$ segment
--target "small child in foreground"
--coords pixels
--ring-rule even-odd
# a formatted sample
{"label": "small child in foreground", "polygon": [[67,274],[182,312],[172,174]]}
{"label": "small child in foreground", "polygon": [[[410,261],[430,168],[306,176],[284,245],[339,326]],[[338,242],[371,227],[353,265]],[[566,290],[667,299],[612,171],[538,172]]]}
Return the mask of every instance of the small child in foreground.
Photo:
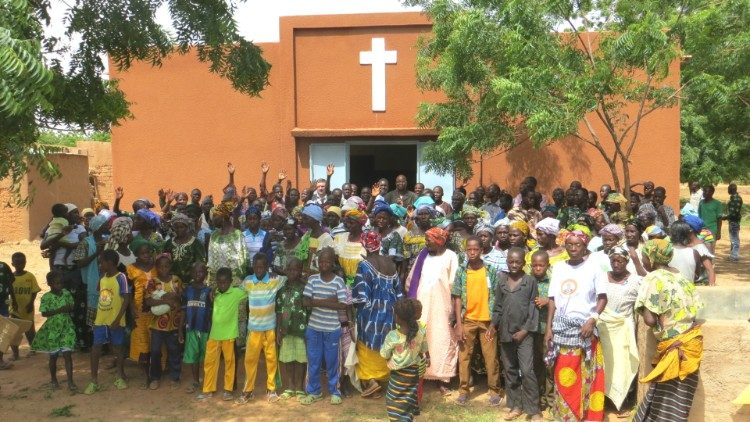
{"label": "small child in foreground", "polygon": [[295,257],[290,257],[287,262],[285,272],[288,278],[287,282],[283,289],[278,292],[276,302],[277,324],[277,342],[279,346],[279,361],[281,372],[282,384],[285,390],[280,396],[281,399],[289,399],[295,396],[299,398],[304,397],[304,383],[307,366],[307,358],[304,338],[309,312],[303,305],[303,293],[306,283],[302,276],[303,262]]}
{"label": "small child in foreground", "polygon": [[534,302],[539,312],[539,331],[534,334],[534,350],[535,358],[534,367],[538,382],[540,401],[540,406],[545,417],[549,414],[554,401],[554,379],[552,369],[547,367],[544,361],[548,347],[544,342],[544,333],[546,332],[547,308],[549,301],[548,294],[550,281],[549,278],[549,257],[546,251],[540,249],[533,253],[531,259],[531,273],[537,279],[538,293],[539,296],[535,298]]}
{"label": "small child in foreground", "polygon": [[388,360],[388,366],[391,370],[388,385],[386,391],[386,407],[389,420],[394,421],[411,421],[418,410],[417,391],[420,375],[420,363],[427,352],[426,329],[417,322],[417,301],[406,299],[401,299],[394,304],[395,321],[398,328],[388,332],[380,351],[381,356]]}
{"label": "small child in foreground", "polygon": [[187,389],[187,393],[194,393],[200,389],[200,368],[203,366],[211,323],[212,303],[211,298],[211,288],[206,286],[207,268],[203,262],[196,262],[192,268],[192,283],[185,288],[183,296],[185,324],[179,324],[179,342],[184,345],[183,363],[191,367],[193,382]]}
{"label": "small child in foreground", "polygon": [[32,350],[49,354],[50,386],[53,390],[59,388],[57,377],[57,359],[61,353],[64,357],[68,388],[72,393],[78,390],[73,381],[72,351],[74,350],[76,338],[75,327],[71,316],[74,306],[73,295],[67,290],[63,289],[63,274],[58,271],[53,271],[47,274],[47,283],[51,290],[42,296],[39,311],[46,319],[36,335],[31,346]]}
{"label": "small child in foreground", "polygon": [[[40,290],[36,278],[32,273],[25,271],[26,263],[26,257],[22,252],[17,252],[12,255],[12,264],[15,270],[14,274],[13,289],[15,300],[10,316],[32,322],[29,330],[24,333],[30,346],[36,333],[34,323],[34,304],[36,297]],[[19,357],[19,346],[12,346],[13,356],[16,361]]]}

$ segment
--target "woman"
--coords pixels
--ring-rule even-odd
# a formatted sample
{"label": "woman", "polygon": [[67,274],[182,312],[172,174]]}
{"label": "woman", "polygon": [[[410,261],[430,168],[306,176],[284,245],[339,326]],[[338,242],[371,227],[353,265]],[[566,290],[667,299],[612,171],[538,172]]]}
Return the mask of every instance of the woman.
{"label": "woman", "polygon": [[533,241],[529,239],[530,229],[528,225],[525,221],[521,220],[511,220],[509,226],[509,241],[511,247],[518,247],[523,249],[527,252],[529,249],[528,245],[530,245]]}
{"label": "woman", "polygon": [[479,239],[482,251],[481,254],[481,258],[486,266],[496,273],[501,270],[501,264],[505,262],[504,256],[493,246],[495,230],[492,226],[481,223],[475,226],[474,233]]}
{"label": "woman", "polygon": [[703,349],[702,334],[700,326],[696,324],[696,314],[703,306],[698,297],[693,282],[682,276],[678,270],[668,265],[673,257],[673,246],[668,240],[660,239],[647,241],[643,249],[644,265],[652,271],[642,280],[634,308],[641,313],[644,322],[651,327],[658,341],[655,360],[655,367],[641,382],[651,382],[650,387],[638,408],[634,421],[643,422],[656,420],[687,421],[690,410],[699,379],[699,371]]}
{"label": "woman", "polygon": [[430,364],[426,371],[424,378],[430,380],[436,380],[443,395],[450,394],[447,384],[456,373],[456,369],[458,354],[458,345],[451,328],[451,290],[458,266],[458,258],[454,252],[446,248],[446,244],[449,234],[446,230],[436,227],[429,229],[426,233],[426,247],[420,253],[406,281],[406,289],[409,298],[418,299],[422,305],[423,311],[420,319],[427,327],[427,340],[430,352]]}
{"label": "woman", "polygon": [[648,274],[642,264],[641,255],[641,245],[642,247],[641,229],[636,219],[630,219],[625,225],[624,231],[625,245],[629,253],[630,258],[627,267],[628,272],[632,274],[636,274],[642,277]]}
{"label": "woman", "polygon": [[584,229],[575,229],[566,234],[565,247],[570,257],[567,261],[559,262],[552,270],[549,292],[547,331],[545,335],[545,343],[553,342],[553,344],[546,358],[548,365],[554,367],[555,389],[555,401],[552,407],[554,419],[560,421],[602,421],[604,416],[604,391],[605,385],[602,350],[595,325],[607,303],[606,288],[606,280],[596,264],[591,260],[586,258],[586,248],[591,233]]}
{"label": "woman", "polygon": [[623,403],[630,390],[633,380],[638,372],[639,360],[638,350],[636,342],[636,330],[633,310],[641,279],[639,275],[628,272],[627,265],[630,260],[630,252],[624,246],[616,246],[609,250],[610,263],[612,270],[607,273],[607,304],[597,323],[604,357],[604,366],[607,370],[605,381],[605,394],[615,406],[621,417],[627,416],[629,411],[620,412]]}
{"label": "woman", "polygon": [[212,225],[217,228],[210,235],[207,262],[209,272],[208,285],[214,287],[216,279],[216,273],[219,268],[226,267],[232,271],[232,285],[237,286],[243,281],[248,271],[247,248],[242,232],[234,227],[231,220],[231,216],[236,204],[233,201],[224,201],[212,209]]}
{"label": "woman", "polygon": [[461,212],[461,217],[463,221],[466,225],[469,233],[473,233],[475,226],[481,221],[485,221],[488,217],[487,212],[479,209],[479,208],[469,205],[465,205]]}
{"label": "woman", "polygon": [[374,220],[374,226],[381,236],[381,254],[385,256],[389,256],[399,267],[403,261],[403,241],[397,230],[398,224],[396,217],[391,208],[387,203],[379,200],[375,202],[373,210]]}
{"label": "woman", "polygon": [[715,271],[713,262],[714,256],[709,250],[706,245],[697,238],[697,233],[686,221],[689,221],[697,227],[702,227],[702,220],[698,223],[699,217],[687,216],[685,222],[679,221],[674,222],[670,227],[670,234],[674,249],[673,258],[669,265],[679,270],[682,275],[689,280],[693,280],[695,284],[702,285],[707,284],[711,286],[715,286]]}
{"label": "woman", "polygon": [[131,316],[135,323],[130,336],[130,344],[129,357],[143,369],[146,375],[146,381],[141,385],[141,389],[146,389],[149,383],[150,339],[149,327],[151,323],[153,315],[145,308],[144,303],[147,287],[156,274],[154,266],[154,258],[155,246],[143,238],[138,238],[133,240],[130,246],[136,259],[134,263],[127,266],[125,273],[129,282],[132,287],[133,297],[130,308]]}
{"label": "woman", "polygon": [[170,254],[172,261],[172,274],[176,276],[184,283],[189,283],[191,279],[191,273],[193,265],[197,262],[205,262],[206,258],[204,248],[196,238],[193,233],[195,226],[195,221],[184,214],[177,213],[170,219],[170,224],[175,236],[169,239],[165,244],[164,251]]}
{"label": "woman", "polygon": [[296,220],[290,217],[286,221],[282,230],[284,239],[279,248],[275,254],[273,265],[274,271],[278,274],[285,275],[285,269],[290,258],[295,257],[302,262],[306,262],[308,258],[308,243],[301,241],[298,230]]}
{"label": "woman", "polygon": [[[557,238],[560,232],[560,221],[554,218],[544,218],[535,226],[537,234],[537,241],[540,249],[548,253],[549,261],[549,272],[556,263],[568,260],[569,256],[565,248],[557,243]],[[533,251],[527,253],[525,272],[531,274],[531,259]]]}
{"label": "woman", "polygon": [[402,280],[406,280],[407,276],[414,264],[418,255],[426,247],[425,232],[431,228],[431,220],[436,214],[434,207],[426,204],[420,205],[416,207],[414,219],[407,224],[407,231],[404,236],[404,256],[405,260],[403,264],[400,272]]}
{"label": "woman", "polygon": [[592,253],[589,259],[596,263],[602,272],[609,272],[611,269],[609,254],[611,250],[622,242],[625,234],[623,228],[616,224],[608,224],[598,231],[602,241],[602,245],[600,249]]}
{"label": "woman", "polygon": [[344,273],[346,283],[350,288],[354,285],[359,263],[368,255],[361,242],[362,236],[362,226],[367,222],[367,216],[365,212],[357,209],[355,210],[348,210],[344,216],[344,224],[346,232],[339,234],[334,240],[334,249],[338,257],[339,263]]}
{"label": "woman", "polygon": [[136,260],[136,256],[131,250],[129,246],[133,238],[132,234],[133,222],[129,217],[119,217],[112,221],[110,231],[110,235],[104,249],[111,249],[117,251],[119,258],[118,271],[125,273],[127,266],[133,264]]}
{"label": "woman", "polygon": [[318,271],[317,258],[318,252],[327,247],[333,247],[334,243],[331,235],[323,230],[321,226],[324,216],[322,208],[315,204],[309,204],[304,207],[301,214],[302,223],[308,230],[305,234],[302,241],[307,242],[309,251],[308,258],[304,272],[305,276]]}
{"label": "woman", "polygon": [[594,225],[594,229],[597,235],[592,238],[588,246],[588,250],[593,253],[599,250],[602,245],[602,240],[600,231],[608,224],[608,220],[606,215],[602,210],[597,209],[593,210],[590,210],[586,213],[593,219]]}
{"label": "woman", "polygon": [[145,240],[154,244],[158,251],[162,250],[164,242],[162,235],[158,231],[161,225],[161,218],[151,210],[142,208],[138,210],[133,218],[133,229],[139,232],[133,237],[138,238],[142,238]]}
{"label": "woman", "polygon": [[363,384],[362,397],[375,397],[382,388],[381,384],[390,376],[387,361],[380,355],[379,351],[388,332],[394,328],[393,306],[403,295],[396,265],[392,260],[379,254],[381,238],[379,233],[372,231],[361,235],[361,243],[368,256],[358,264],[353,292],[353,304],[357,311],[357,340],[356,349],[358,361],[356,368],[356,375]]}
{"label": "woman", "polygon": [[80,270],[83,283],[86,285],[87,297],[87,315],[86,320],[88,325],[92,327],[95,319],[99,296],[98,285],[100,277],[97,259],[102,249],[103,239],[103,235],[106,230],[107,217],[103,215],[97,215],[90,219],[88,223],[90,234],[78,244],[73,254],[73,260]]}
{"label": "woman", "polygon": [[495,262],[499,271],[508,272],[507,263],[507,253],[511,246],[510,241],[510,223],[508,219],[501,219],[496,224],[494,237],[495,245],[492,255],[492,261]]}

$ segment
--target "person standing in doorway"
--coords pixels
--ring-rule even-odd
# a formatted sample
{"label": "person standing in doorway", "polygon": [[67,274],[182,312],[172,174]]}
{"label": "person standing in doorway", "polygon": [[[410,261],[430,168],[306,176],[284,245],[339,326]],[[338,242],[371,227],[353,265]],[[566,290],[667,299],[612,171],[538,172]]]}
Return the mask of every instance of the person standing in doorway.
{"label": "person standing in doorway", "polygon": [[387,193],[385,196],[385,200],[390,204],[396,203],[397,204],[407,208],[413,205],[414,201],[416,201],[417,195],[407,189],[407,179],[405,175],[401,174],[396,177],[396,189]]}
{"label": "person standing in doorway", "polygon": [[738,193],[736,184],[732,183],[728,187],[728,192],[730,196],[727,206],[727,212],[724,218],[728,221],[729,227],[730,244],[731,244],[729,260],[735,261],[739,260],[739,253],[740,241],[739,237],[741,214],[743,203],[742,197]]}

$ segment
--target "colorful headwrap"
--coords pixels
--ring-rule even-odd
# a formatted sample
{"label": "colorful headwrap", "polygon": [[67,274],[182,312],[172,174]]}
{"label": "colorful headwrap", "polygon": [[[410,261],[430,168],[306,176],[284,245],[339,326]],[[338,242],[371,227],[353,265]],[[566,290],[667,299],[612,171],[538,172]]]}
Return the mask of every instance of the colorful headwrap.
{"label": "colorful headwrap", "polygon": [[342,208],[342,211],[346,211],[353,210],[357,209],[363,211],[365,210],[367,206],[361,198],[357,196],[350,196],[346,201]]}
{"label": "colorful headwrap", "polygon": [[600,236],[607,235],[615,236],[619,239],[623,238],[625,233],[622,227],[616,224],[608,224],[598,231]]}
{"label": "colorful headwrap", "polygon": [[699,233],[704,226],[705,226],[704,222],[701,218],[696,215],[683,215],[683,221],[690,226],[694,233]]}
{"label": "colorful headwrap", "polygon": [[661,228],[655,225],[651,225],[644,230],[647,236],[651,237],[652,236],[657,237],[661,236],[665,236],[666,234]]}
{"label": "colorful headwrap", "polygon": [[514,221],[523,221],[528,222],[528,216],[525,211],[520,208],[513,208],[507,213],[507,217],[511,222]]}
{"label": "colorful headwrap", "polygon": [[487,232],[491,234],[494,234],[494,228],[491,226],[482,222],[480,222],[475,225],[474,230],[474,234],[477,235],[481,232]]}
{"label": "colorful headwrap", "polygon": [[422,196],[418,198],[417,199],[413,205],[415,209],[419,209],[421,207],[430,207],[434,209],[435,202],[434,201],[430,196]]}
{"label": "colorful headwrap", "polygon": [[138,236],[130,243],[129,248],[135,255],[139,249],[144,246],[148,246],[151,252],[153,252],[157,249],[155,244],[140,236]]}
{"label": "colorful headwrap", "polygon": [[360,240],[362,245],[368,252],[372,253],[380,251],[382,238],[379,232],[372,230],[361,234]]}
{"label": "colorful headwrap", "polygon": [[260,218],[262,215],[262,211],[259,206],[252,205],[246,210],[245,215],[246,217],[252,215],[254,215]]}
{"label": "colorful headwrap", "polygon": [[587,226],[579,224],[573,224],[568,227],[568,231],[566,235],[566,239],[571,237],[575,237],[583,241],[583,243],[587,245],[589,243],[591,236],[591,231]]}
{"label": "colorful headwrap", "polygon": [[506,217],[501,219],[500,219],[494,223],[494,227],[496,228],[502,226],[510,226],[510,220]]}
{"label": "colorful headwrap", "polygon": [[715,242],[715,238],[713,234],[709,229],[704,227],[700,231],[697,236],[697,237],[705,243],[710,243]]}
{"label": "colorful headwrap", "polygon": [[89,222],[89,227],[92,231],[96,231],[100,229],[108,220],[108,218],[104,215],[99,214],[92,218]]}
{"label": "colorful headwrap", "polygon": [[131,219],[127,217],[119,217],[112,221],[110,232],[110,236],[104,249],[111,249],[116,250],[121,243],[125,242],[132,233],[132,229],[133,223]]}
{"label": "colorful headwrap", "polygon": [[481,210],[481,209],[468,204],[464,204],[461,213],[462,218],[469,214],[474,215],[478,218],[485,219],[489,216],[488,215],[487,211]]}
{"label": "colorful headwrap", "polygon": [[372,214],[376,215],[382,212],[385,212],[392,216],[394,216],[394,214],[389,204],[384,201],[378,200],[376,200],[373,207]]}
{"label": "colorful headwrap", "polygon": [[94,210],[91,208],[86,208],[82,210],[81,213],[82,216],[86,216],[88,214],[96,214]]}
{"label": "colorful headwrap", "polygon": [[535,225],[535,229],[549,235],[557,236],[560,231],[560,221],[554,218],[549,218],[549,217],[541,220]]}
{"label": "colorful headwrap", "polygon": [[291,216],[295,218],[297,218],[301,216],[302,215],[302,211],[304,208],[304,206],[302,205],[298,205],[292,209]]}
{"label": "colorful headwrap", "polygon": [[394,215],[400,219],[404,219],[407,214],[407,209],[404,207],[395,203],[389,205]]}
{"label": "colorful headwrap", "polygon": [[625,257],[629,262],[630,258],[630,254],[627,248],[623,246],[619,245],[614,247],[609,251],[608,256],[611,257],[617,255]]}
{"label": "colorful headwrap", "polygon": [[229,218],[232,214],[236,206],[236,202],[233,200],[226,200],[228,201],[223,201],[217,205],[214,206],[211,211],[211,217],[215,216],[223,218]]}
{"label": "colorful headwrap", "polygon": [[643,247],[642,252],[648,257],[652,264],[667,265],[672,260],[673,254],[673,246],[670,240],[664,239],[651,239],[646,242]]}
{"label": "colorful headwrap", "polygon": [[331,212],[335,214],[340,218],[341,218],[342,214],[342,210],[340,207],[334,206],[330,206],[326,209],[326,213],[330,213]]}
{"label": "colorful headwrap", "polygon": [[161,218],[154,212],[148,209],[139,209],[135,214],[142,218],[153,228],[158,229],[161,223]]}
{"label": "colorful headwrap", "polygon": [[195,227],[195,221],[183,213],[175,213],[170,220],[170,224],[171,224],[173,228],[175,224],[182,224],[186,225],[191,234]]}
{"label": "colorful headwrap", "polygon": [[610,193],[607,197],[605,202],[612,203],[618,203],[622,205],[627,205],[628,201],[625,197],[625,196],[620,193],[614,192],[616,193]]}
{"label": "colorful headwrap", "polygon": [[514,220],[510,222],[510,227],[516,229],[520,231],[524,234],[525,237],[528,237],[530,233],[530,229],[528,225],[525,221],[521,220]]}
{"label": "colorful headwrap", "polygon": [[601,209],[595,208],[591,208],[587,210],[587,214],[590,216],[594,219],[604,215],[603,211]]}
{"label": "colorful headwrap", "polygon": [[283,205],[278,205],[273,209],[272,214],[272,216],[278,216],[282,218],[283,219],[287,219],[289,215],[288,211],[286,209]]}
{"label": "colorful headwrap", "polygon": [[365,225],[368,219],[367,215],[364,211],[357,209],[349,209],[344,215],[345,219],[348,219],[356,222],[361,225]]}
{"label": "colorful headwrap", "polygon": [[323,221],[323,211],[321,207],[316,204],[309,204],[304,207],[302,211],[302,215],[305,215],[319,222],[319,223]]}
{"label": "colorful headwrap", "polygon": [[447,230],[437,227],[433,227],[425,232],[425,236],[427,240],[440,246],[444,246],[445,245],[450,234]]}

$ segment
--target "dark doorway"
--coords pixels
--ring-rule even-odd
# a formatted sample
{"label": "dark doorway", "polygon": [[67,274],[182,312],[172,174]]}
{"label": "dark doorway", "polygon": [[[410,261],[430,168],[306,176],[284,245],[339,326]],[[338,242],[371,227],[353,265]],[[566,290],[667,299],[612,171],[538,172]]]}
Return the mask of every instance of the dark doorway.
{"label": "dark doorway", "polygon": [[394,144],[376,145],[361,145],[351,144],[349,148],[349,175],[350,181],[361,187],[366,186],[371,186],[382,177],[389,180],[390,189],[395,188],[395,179],[397,175],[403,174],[407,177],[409,190],[413,190],[417,172],[417,145],[398,145]]}

